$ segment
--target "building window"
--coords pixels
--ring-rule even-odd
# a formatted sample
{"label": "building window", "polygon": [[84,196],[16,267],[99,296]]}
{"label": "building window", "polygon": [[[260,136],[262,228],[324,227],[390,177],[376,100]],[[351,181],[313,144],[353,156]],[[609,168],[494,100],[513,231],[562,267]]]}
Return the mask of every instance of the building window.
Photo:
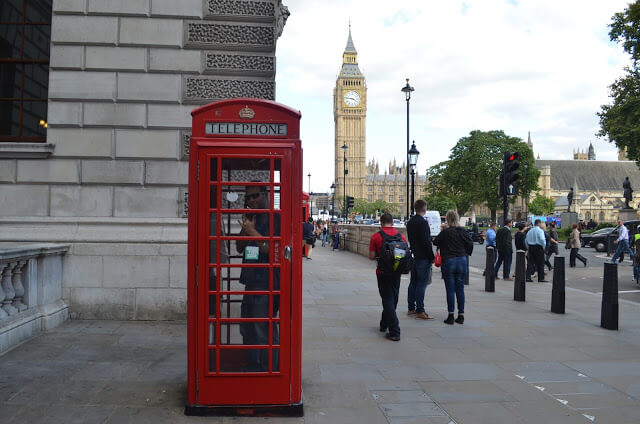
{"label": "building window", "polygon": [[368,192],[372,192],[372,186],[368,186]]}
{"label": "building window", "polygon": [[393,195],[389,195],[389,203],[393,203],[394,201],[394,197]]}
{"label": "building window", "polygon": [[602,222],[605,220],[605,216],[604,212],[600,212],[599,217],[599,221]]}
{"label": "building window", "polygon": [[0,2],[0,141],[25,142],[44,142],[46,134],[47,107],[49,68],[49,51],[51,27],[52,1],[48,0],[33,1],[25,0],[13,0]]}
{"label": "building window", "polygon": [[368,195],[368,202],[372,202],[373,201],[373,197],[372,195]]}
{"label": "building window", "polygon": [[378,189],[379,192],[383,192],[383,186],[379,186]]}
{"label": "building window", "polygon": [[404,197],[405,196],[401,195],[399,197],[399,202],[404,202]]}

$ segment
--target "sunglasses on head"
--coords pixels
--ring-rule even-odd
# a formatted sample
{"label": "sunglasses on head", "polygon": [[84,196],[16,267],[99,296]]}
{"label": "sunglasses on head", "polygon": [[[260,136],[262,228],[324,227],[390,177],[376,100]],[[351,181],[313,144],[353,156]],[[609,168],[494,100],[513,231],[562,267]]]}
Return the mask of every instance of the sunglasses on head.
{"label": "sunglasses on head", "polygon": [[256,193],[251,194],[247,194],[245,195],[247,199],[257,199],[263,194],[259,192]]}

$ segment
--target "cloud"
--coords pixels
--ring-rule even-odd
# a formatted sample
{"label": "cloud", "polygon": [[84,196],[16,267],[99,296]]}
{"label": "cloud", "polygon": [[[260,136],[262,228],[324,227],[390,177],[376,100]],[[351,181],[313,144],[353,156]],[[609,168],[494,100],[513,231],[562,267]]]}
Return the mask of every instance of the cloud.
{"label": "cloud", "polygon": [[354,43],[359,55],[359,66],[367,78],[368,92],[367,132],[367,159],[376,158],[384,166],[393,158],[403,162],[406,145],[406,103],[400,90],[408,76],[415,89],[411,102],[410,133],[421,153],[418,168],[422,172],[429,166],[446,159],[457,140],[475,129],[502,129],[509,135],[526,139],[527,131],[531,131],[536,153],[543,158],[571,158],[573,148],[585,148],[593,141],[598,158],[615,158],[615,147],[594,137],[598,127],[597,110],[608,101],[608,88],[628,61],[621,48],[609,42],[607,34],[611,16],[626,7],[628,0],[552,1],[518,2],[511,0],[462,1],[370,0],[283,0],[292,13],[277,46],[277,100],[301,110],[303,146],[305,150],[304,174],[312,173],[312,191],[327,190],[333,180],[334,156],[333,88],[341,66],[350,18]]}

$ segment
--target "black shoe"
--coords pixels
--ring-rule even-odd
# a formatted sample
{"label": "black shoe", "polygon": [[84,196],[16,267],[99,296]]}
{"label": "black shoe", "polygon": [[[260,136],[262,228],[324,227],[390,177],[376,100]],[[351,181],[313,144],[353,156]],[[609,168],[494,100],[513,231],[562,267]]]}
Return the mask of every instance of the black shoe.
{"label": "black shoe", "polygon": [[548,280],[542,280],[538,281],[538,283],[550,283],[550,281]]}
{"label": "black shoe", "polygon": [[454,316],[453,314],[449,314],[447,318],[447,319],[444,320],[444,323],[451,325],[455,324],[454,323]]}
{"label": "black shoe", "polygon": [[454,321],[459,324],[463,324],[464,322],[464,315],[460,314],[459,314],[456,320]]}
{"label": "black shoe", "polygon": [[527,277],[526,282],[532,282],[534,281],[530,278],[528,278]]}
{"label": "black shoe", "polygon": [[393,341],[398,341],[400,340],[400,336],[392,335],[389,333],[387,333],[385,337],[390,340]]}
{"label": "black shoe", "polygon": [[585,259],[584,263],[584,267],[587,267],[587,260]]}
{"label": "black shoe", "polygon": [[382,326],[380,326],[379,329],[380,332],[386,332],[387,330],[387,328]]}

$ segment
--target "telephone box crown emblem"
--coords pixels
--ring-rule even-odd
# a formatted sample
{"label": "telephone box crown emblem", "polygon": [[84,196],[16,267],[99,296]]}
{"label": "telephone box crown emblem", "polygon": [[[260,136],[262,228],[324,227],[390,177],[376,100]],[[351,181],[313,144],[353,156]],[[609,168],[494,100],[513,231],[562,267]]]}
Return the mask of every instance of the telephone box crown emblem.
{"label": "telephone box crown emblem", "polygon": [[247,106],[244,107],[244,108],[239,111],[239,116],[243,119],[252,119],[255,115],[255,111],[250,108]]}

